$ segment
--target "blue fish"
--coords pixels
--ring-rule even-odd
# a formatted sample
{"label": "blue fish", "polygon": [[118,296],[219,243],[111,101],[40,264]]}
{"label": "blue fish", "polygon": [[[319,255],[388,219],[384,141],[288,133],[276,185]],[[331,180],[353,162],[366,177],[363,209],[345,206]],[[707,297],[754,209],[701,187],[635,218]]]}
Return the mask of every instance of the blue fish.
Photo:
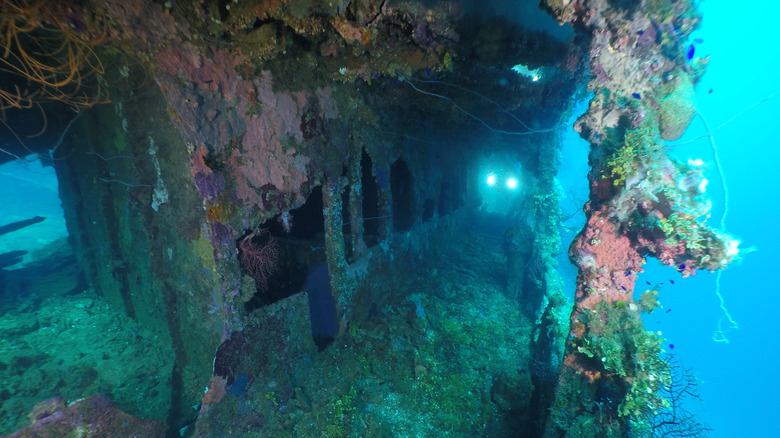
{"label": "blue fish", "polygon": [[631,275],[631,271],[629,269],[625,275],[626,277],[630,275]]}
{"label": "blue fish", "polygon": [[673,350],[675,348],[674,344],[669,344],[669,348]]}
{"label": "blue fish", "polygon": [[647,285],[651,285],[651,282],[650,281],[646,281]]}
{"label": "blue fish", "polygon": [[632,93],[632,97],[636,99],[641,99],[641,97],[640,93],[634,92],[636,93]]}
{"label": "blue fish", "polygon": [[667,313],[671,312],[672,309],[670,308],[666,310],[666,314]]}
{"label": "blue fish", "polygon": [[687,267],[686,266],[685,264],[681,264],[678,266],[678,270],[683,270]]}
{"label": "blue fish", "polygon": [[694,43],[699,44],[703,43],[705,41],[701,38],[695,38],[694,41]]}
{"label": "blue fish", "polygon": [[637,30],[637,34],[640,36],[642,36],[644,32],[643,30],[639,30],[638,32]]}
{"label": "blue fish", "polygon": [[622,290],[626,291],[627,289],[626,290],[625,286],[621,286]]}
{"label": "blue fish", "polygon": [[694,56],[695,52],[695,48],[694,44],[690,44],[688,47],[686,55],[688,60],[692,60]]}
{"label": "blue fish", "polygon": [[673,284],[675,283],[674,280],[670,280],[670,283]]}

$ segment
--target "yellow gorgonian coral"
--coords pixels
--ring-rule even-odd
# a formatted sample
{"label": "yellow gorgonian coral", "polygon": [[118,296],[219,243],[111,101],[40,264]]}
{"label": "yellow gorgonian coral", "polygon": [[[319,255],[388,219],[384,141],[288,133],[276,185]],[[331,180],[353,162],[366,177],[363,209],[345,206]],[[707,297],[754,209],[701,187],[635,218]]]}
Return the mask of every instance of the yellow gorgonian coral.
{"label": "yellow gorgonian coral", "polygon": [[3,77],[0,87],[0,111],[11,108],[25,109],[46,101],[60,101],[78,107],[87,107],[109,100],[100,78],[104,71],[103,65],[93,51],[91,45],[75,29],[76,25],[65,23],[60,15],[50,8],[51,4],[44,0],[22,2],[10,0],[0,0],[0,73]]}

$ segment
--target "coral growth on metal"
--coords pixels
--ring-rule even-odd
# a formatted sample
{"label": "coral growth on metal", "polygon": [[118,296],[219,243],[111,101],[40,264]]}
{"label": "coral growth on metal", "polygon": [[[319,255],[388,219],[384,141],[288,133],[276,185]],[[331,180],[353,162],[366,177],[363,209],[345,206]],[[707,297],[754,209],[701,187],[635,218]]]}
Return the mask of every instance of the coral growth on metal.
{"label": "coral growth on metal", "polygon": [[[663,409],[663,399],[645,397],[640,392],[653,393],[664,373],[664,362],[657,359],[660,352],[658,337],[641,328],[640,312],[653,310],[634,302],[635,281],[647,257],[655,257],[687,277],[699,269],[723,269],[732,259],[727,242],[705,223],[708,207],[701,187],[701,176],[694,167],[675,162],[667,154],[662,141],[680,138],[694,115],[693,90],[707,60],[687,57],[684,41],[701,20],[691,1],[618,2],[545,0],[542,4],[558,19],[591,36],[589,55],[592,75],[588,87],[595,94],[586,113],[577,121],[575,128],[591,145],[591,196],[586,208],[587,223],[569,249],[570,258],[579,268],[575,305],[559,389],[561,394],[576,387],[587,398],[572,417],[559,419],[558,428],[587,427],[576,416],[595,418],[604,427],[644,429],[651,426],[653,410]],[[605,408],[615,415],[602,415]]]}
{"label": "coral growth on metal", "polygon": [[53,436],[114,437],[141,436],[153,438],[165,436],[165,426],[161,420],[142,420],[119,410],[105,395],[97,394],[68,403],[61,397],[52,398],[38,403],[28,416],[33,424],[9,436],[17,438],[30,437]]}

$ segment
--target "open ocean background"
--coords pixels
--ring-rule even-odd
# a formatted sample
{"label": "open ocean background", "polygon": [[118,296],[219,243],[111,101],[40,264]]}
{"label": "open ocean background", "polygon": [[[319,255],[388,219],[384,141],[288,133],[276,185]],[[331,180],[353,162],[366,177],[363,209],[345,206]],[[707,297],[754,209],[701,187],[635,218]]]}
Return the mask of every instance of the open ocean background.
{"label": "open ocean background", "polygon": [[[650,259],[638,281],[665,282],[659,297],[664,307],[646,318],[648,328],[662,331],[668,349],[699,378],[700,401],[688,402],[688,408],[698,413],[700,421],[712,428],[710,438],[743,437],[780,437],[775,419],[780,412],[778,364],[780,360],[780,342],[777,331],[778,309],[776,302],[780,290],[778,261],[780,213],[780,139],[777,132],[780,127],[780,35],[769,20],[776,4],[768,1],[745,3],[709,0],[701,2],[703,26],[691,36],[703,41],[696,45],[696,56],[710,56],[709,67],[697,88],[697,108],[711,129],[729,192],[729,208],[724,231],[740,240],[743,259],[730,265],[722,274],[720,291],[730,313],[739,328],[726,334],[729,343],[713,341],[713,335],[723,314],[716,296],[716,273],[700,272],[694,277],[683,279],[673,270]],[[709,164],[707,193],[713,205],[710,223],[718,229],[724,210],[723,186],[714,163],[712,145],[707,137],[683,144],[706,134],[702,119],[696,116],[683,138],[673,143],[673,155],[680,160],[700,158]],[[724,318],[721,326],[726,329],[729,322]]]}

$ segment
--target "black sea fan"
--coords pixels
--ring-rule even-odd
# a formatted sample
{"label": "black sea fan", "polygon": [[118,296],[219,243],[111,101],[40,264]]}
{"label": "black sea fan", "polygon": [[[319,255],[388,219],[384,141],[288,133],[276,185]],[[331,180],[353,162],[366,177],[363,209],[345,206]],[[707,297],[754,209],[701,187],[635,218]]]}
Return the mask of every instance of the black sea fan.
{"label": "black sea fan", "polygon": [[707,437],[707,432],[711,429],[697,421],[696,416],[684,407],[685,401],[692,399],[699,399],[698,388],[698,381],[690,369],[686,369],[677,361],[671,357],[666,359],[670,376],[669,383],[661,387],[661,394],[669,401],[669,407],[655,414],[652,419],[652,437]]}

